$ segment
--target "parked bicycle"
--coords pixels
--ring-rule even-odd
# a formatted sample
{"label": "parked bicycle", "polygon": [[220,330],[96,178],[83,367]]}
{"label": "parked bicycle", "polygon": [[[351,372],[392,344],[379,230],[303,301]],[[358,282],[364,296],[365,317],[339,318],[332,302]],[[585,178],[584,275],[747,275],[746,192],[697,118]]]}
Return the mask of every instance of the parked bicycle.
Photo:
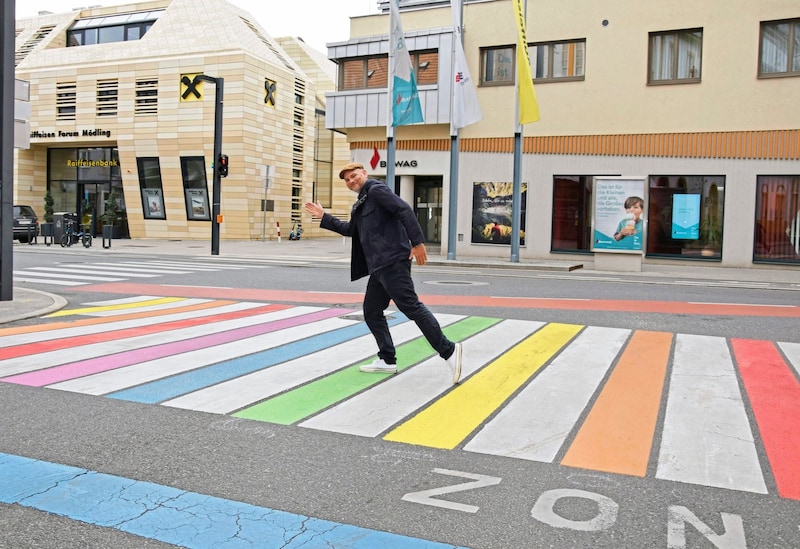
{"label": "parked bicycle", "polygon": [[294,221],[292,227],[292,228],[289,234],[289,240],[300,240],[303,232],[302,223]]}
{"label": "parked bicycle", "polygon": [[75,231],[73,222],[66,222],[65,231],[61,238],[60,243],[62,247],[70,247],[71,245],[80,241],[85,248],[91,247],[92,243],[92,235],[81,225],[79,231]]}

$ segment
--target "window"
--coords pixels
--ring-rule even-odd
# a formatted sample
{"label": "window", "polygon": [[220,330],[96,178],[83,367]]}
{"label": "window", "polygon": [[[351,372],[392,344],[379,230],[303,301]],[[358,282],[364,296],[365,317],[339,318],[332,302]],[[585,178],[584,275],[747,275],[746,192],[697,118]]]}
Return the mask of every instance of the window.
{"label": "window", "polygon": [[532,44],[529,49],[532,67],[531,71],[536,82],[559,80],[583,80],[585,72],[585,40]]}
{"label": "window", "polygon": [[335,142],[335,132],[325,128],[325,112],[317,109],[315,115],[317,130],[315,134],[314,159],[314,175],[313,200],[320,203],[327,208],[332,207],[333,185],[333,165]]}
{"label": "window", "polygon": [[647,256],[676,256],[695,259],[721,259],[722,251],[725,176],[689,176],[661,175],[649,177],[649,206],[648,211]]}
{"label": "window", "polygon": [[195,220],[210,221],[211,217],[210,213],[207,182],[204,157],[181,157],[181,169],[187,218],[189,220]]}
{"label": "window", "polygon": [[163,9],[144,12],[140,12],[82,19],[76,20],[67,32],[67,46],[70,47],[135,40],[140,40],[152,26],[164,10]]}
{"label": "window", "polygon": [[[354,59],[347,59],[340,62],[340,74],[339,90],[345,90],[385,88],[388,86],[389,60],[387,55],[380,55],[371,57]],[[434,50],[410,52],[411,60],[418,85],[434,85],[438,83],[438,64],[439,60],[438,51]]]}
{"label": "window", "polygon": [[158,79],[140,79],[136,81],[135,88],[135,115],[154,115],[158,113]]}
{"label": "window", "polygon": [[163,196],[163,189],[159,159],[156,157],[139,157],[137,161],[140,189],[142,200],[144,219],[166,219],[165,206]]}
{"label": "window", "polygon": [[118,108],[118,79],[97,80],[96,114],[98,117],[109,116],[116,116]]}
{"label": "window", "polygon": [[75,120],[76,114],[76,82],[60,82],[56,84],[56,96],[57,120]]}
{"label": "window", "polygon": [[481,72],[480,85],[513,85],[515,80],[515,67],[514,63],[515,55],[515,48],[512,46],[485,48],[481,50]]}
{"label": "window", "polygon": [[766,22],[761,24],[761,30],[758,73],[760,77],[769,76],[800,76],[800,19]]}
{"label": "window", "polygon": [[702,29],[650,33],[649,46],[648,84],[700,82],[701,75]]}
{"label": "window", "polygon": [[800,264],[800,176],[759,176],[757,180],[755,226],[753,258],[754,262],[789,263]]}
{"label": "window", "polygon": [[558,251],[571,252],[579,251],[588,252],[592,250],[592,216],[593,176],[584,176],[556,175],[554,180],[551,251]]}

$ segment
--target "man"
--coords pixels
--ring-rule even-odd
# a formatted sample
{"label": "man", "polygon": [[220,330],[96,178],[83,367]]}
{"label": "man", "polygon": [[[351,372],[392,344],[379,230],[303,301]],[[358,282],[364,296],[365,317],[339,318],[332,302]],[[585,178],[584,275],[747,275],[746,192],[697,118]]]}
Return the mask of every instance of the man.
{"label": "man", "polygon": [[321,227],[352,238],[351,267],[351,281],[369,275],[363,304],[364,318],[378,345],[378,358],[372,363],[359,368],[364,372],[397,373],[395,348],[384,313],[392,299],[400,311],[417,324],[429,343],[448,364],[453,374],[453,383],[458,384],[461,375],[462,345],[449,340],[428,308],[418,300],[411,276],[411,257],[421,266],[427,262],[427,256],[422,230],[410,206],[393,192],[381,181],[368,178],[363,165],[355,162],[345,165],[338,175],[349,189],[359,195],[351,211],[350,221],[344,221],[324,211],[320,203],[305,203],[305,210],[321,220]]}

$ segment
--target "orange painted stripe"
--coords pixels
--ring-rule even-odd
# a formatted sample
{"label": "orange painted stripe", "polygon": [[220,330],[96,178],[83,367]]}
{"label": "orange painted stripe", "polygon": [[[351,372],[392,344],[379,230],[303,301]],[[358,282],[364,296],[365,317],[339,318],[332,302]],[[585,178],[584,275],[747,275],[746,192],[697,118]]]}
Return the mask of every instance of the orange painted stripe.
{"label": "orange painted stripe", "polygon": [[[702,315],[761,316],[788,318],[800,318],[800,306],[786,306],[698,303],[663,301],[617,300],[586,300],[481,296],[420,295],[420,299],[428,305],[464,306],[524,309],[606,311]],[[220,299],[319,304],[324,305],[360,305],[363,300],[363,293],[351,292],[317,292],[278,290],[199,287],[182,287],[164,286],[135,283],[110,283],[75,287],[73,291],[99,292],[129,294],[142,294],[158,296],[173,296]]]}
{"label": "orange painted stripe", "polygon": [[[0,350],[0,360],[5,360],[17,357],[73,348],[81,346],[142,336],[156,333],[207,325],[212,323],[249,317],[270,312],[286,309],[289,305],[272,304],[225,313],[221,313],[159,323],[155,322],[147,325],[62,338],[12,346]],[[106,322],[119,322],[119,317],[104,317]],[[212,320],[207,319],[212,315]]]}
{"label": "orange painted stripe", "polygon": [[[36,333],[68,328],[104,324],[110,321],[109,317],[100,317],[96,318],[92,318],[41,324],[34,326],[23,326],[0,329],[0,336],[15,335],[25,333]],[[215,308],[231,304],[235,301],[219,301],[214,301],[186,306],[153,311],[124,314],[112,317],[114,321],[120,321],[144,318],[179,313]]]}
{"label": "orange painted stripe", "polygon": [[671,333],[637,331],[633,335],[624,352],[561,463],[567,466],[644,477],[646,473],[664,385],[672,338]]}

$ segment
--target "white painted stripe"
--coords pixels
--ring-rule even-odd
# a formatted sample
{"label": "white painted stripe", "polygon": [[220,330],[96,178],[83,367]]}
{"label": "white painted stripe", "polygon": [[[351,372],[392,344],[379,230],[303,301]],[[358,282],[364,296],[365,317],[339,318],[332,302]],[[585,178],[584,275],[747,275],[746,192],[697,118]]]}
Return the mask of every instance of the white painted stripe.
{"label": "white painted stripe", "polygon": [[249,268],[237,265],[230,265],[222,263],[218,264],[211,264],[199,262],[187,262],[165,261],[154,261],[147,261],[145,265],[151,265],[178,268],[183,268],[192,270],[203,271],[236,270],[244,270]]}
{"label": "white painted stripe", "polygon": [[786,356],[790,363],[794,368],[798,375],[800,375],[800,344],[796,343],[784,343],[778,342],[777,344]]}
{"label": "white painted stripe", "polygon": [[[452,388],[452,375],[445,361],[437,356],[425,361],[402,373],[300,424],[305,427],[364,436],[375,437],[448,390]],[[462,377],[467,377],[542,326],[540,322],[506,320],[470,338],[463,342],[463,362]]]}
{"label": "white painted stripe", "polygon": [[133,303],[138,303],[156,299],[161,299],[164,297],[160,296],[137,295],[130,297],[115,299],[96,301],[82,303],[82,306],[106,306],[123,305]]}
{"label": "white painted stripe", "polygon": [[[55,269],[37,268],[30,270],[18,271],[14,271],[15,274],[31,277],[46,277],[57,281],[62,280],[93,281],[115,281],[124,280],[121,278],[103,277],[87,275],[85,271],[80,274],[68,274]],[[55,272],[41,272],[39,271],[53,271]]]}
{"label": "white painted stripe", "polygon": [[172,274],[189,274],[185,269],[170,269],[157,267],[153,268],[149,267],[145,264],[137,262],[138,263],[103,263],[93,264],[98,266],[106,265],[124,272],[142,272],[149,273]]}
{"label": "white painted stripe", "polygon": [[18,276],[16,270],[14,273],[14,282],[24,282],[42,284],[46,284],[62,286],[78,286],[88,284],[88,282],[80,282],[60,280],[55,280],[46,278],[42,279],[36,278],[30,278]]}
{"label": "white painted stripe", "polygon": [[656,477],[668,480],[765,494],[767,491],[750,426],[726,339],[718,337],[677,334]]}
{"label": "white painted stripe", "polygon": [[687,302],[690,304],[706,305],[721,306],[732,306],[755,307],[774,307],[795,308],[795,305],[764,304],[744,303],[726,303],[704,302]]}
{"label": "white painted stripe", "polygon": [[94,344],[79,346],[66,351],[62,350],[47,352],[0,362],[3,377],[42,369],[63,364],[95,358],[145,347],[175,342],[196,337],[210,335],[218,332],[245,327],[255,324],[288,318],[320,310],[320,307],[295,307],[291,308],[249,317],[219,322],[211,322],[198,326]]}
{"label": "white painted stripe", "polygon": [[246,339],[166,357],[54,384],[47,387],[88,394],[99,395],[110,393],[217,363],[274,348],[318,334],[352,325],[357,322],[334,317],[281,330]]}
{"label": "white painted stripe", "polygon": [[[211,316],[253,308],[263,304],[245,302],[222,306],[209,309],[170,314],[154,317],[147,317],[114,322],[113,324],[106,323],[94,325],[62,328],[40,332],[34,332],[0,337],[0,348],[11,345],[19,345],[59,339],[68,339],[73,337],[126,329],[181,320]],[[208,300],[188,299],[179,303],[182,306],[191,306]]]}
{"label": "white painted stripe", "polygon": [[120,276],[127,278],[151,278],[160,275],[141,272],[131,272],[130,270],[112,267],[93,265],[87,265],[87,272],[92,272],[96,274],[106,274]]}
{"label": "white painted stripe", "polygon": [[613,363],[630,334],[630,330],[598,327],[588,327],[571,343],[483,428],[463,447],[467,451],[518,458],[549,463],[553,461]]}
{"label": "white painted stripe", "polygon": [[[376,348],[374,337],[369,334],[350,341],[225,382],[163,403],[169,406],[222,414],[229,413],[350,365],[375,356]],[[392,336],[396,346],[421,336],[419,329],[413,322],[408,321],[391,328]],[[457,315],[438,315],[434,315],[443,327],[463,318]]]}

